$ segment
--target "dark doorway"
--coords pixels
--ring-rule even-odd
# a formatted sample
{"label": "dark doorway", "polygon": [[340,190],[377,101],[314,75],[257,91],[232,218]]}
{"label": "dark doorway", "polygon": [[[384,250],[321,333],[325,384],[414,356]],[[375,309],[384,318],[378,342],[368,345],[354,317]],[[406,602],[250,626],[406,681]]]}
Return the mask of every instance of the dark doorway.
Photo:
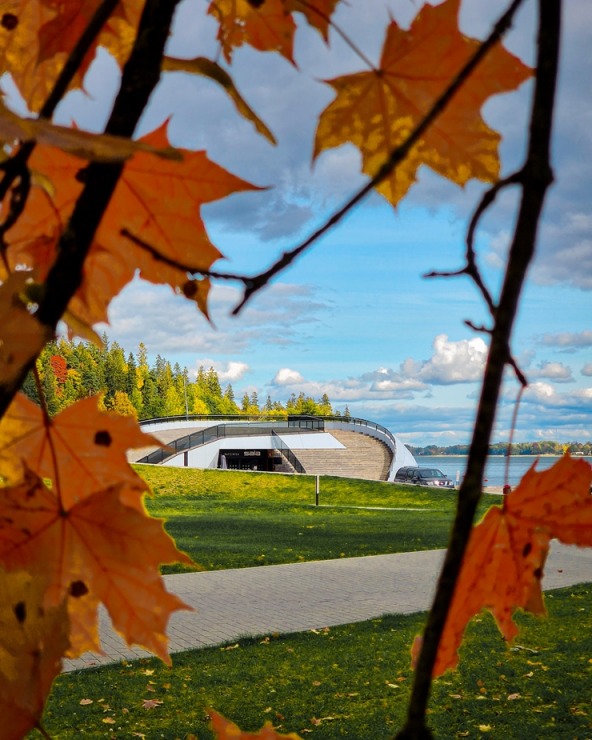
{"label": "dark doorway", "polygon": [[276,450],[259,449],[255,450],[251,449],[239,450],[234,449],[230,450],[222,450],[219,451],[218,468],[240,470],[254,470],[270,472],[274,470],[274,466],[281,463],[281,459]]}

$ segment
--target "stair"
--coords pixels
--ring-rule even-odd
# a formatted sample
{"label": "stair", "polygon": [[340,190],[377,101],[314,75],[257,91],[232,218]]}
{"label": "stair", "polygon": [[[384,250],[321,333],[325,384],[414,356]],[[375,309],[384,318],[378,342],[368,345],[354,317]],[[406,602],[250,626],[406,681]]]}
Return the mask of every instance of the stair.
{"label": "stair", "polygon": [[343,445],[345,449],[299,449],[294,452],[303,466],[307,474],[359,478],[370,480],[387,480],[389,467],[392,460],[392,453],[386,444],[370,436],[356,432],[333,430],[329,433]]}

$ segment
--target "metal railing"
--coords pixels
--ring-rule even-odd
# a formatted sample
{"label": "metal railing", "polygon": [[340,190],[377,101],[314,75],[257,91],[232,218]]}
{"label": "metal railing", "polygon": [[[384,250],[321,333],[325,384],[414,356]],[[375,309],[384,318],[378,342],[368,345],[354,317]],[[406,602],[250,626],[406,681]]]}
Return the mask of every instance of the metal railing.
{"label": "metal railing", "polygon": [[[324,431],[324,421],[317,417],[287,418],[283,417],[280,421],[248,421],[244,423],[233,422],[224,424],[220,424],[201,430],[193,432],[168,443],[166,448],[158,449],[137,461],[141,463],[159,464],[179,454],[204,445],[217,440],[229,437],[244,437],[266,435],[270,435],[277,430],[284,434],[291,434]],[[146,426],[150,423],[186,420],[185,416],[180,417],[167,417],[140,422],[140,426]],[[242,421],[244,417],[234,417]]]}
{"label": "metal railing", "polygon": [[[316,432],[325,432],[327,422],[338,425],[360,427],[359,432],[364,433],[363,428],[375,430],[388,439],[394,457],[396,452],[397,442],[393,434],[384,426],[361,418],[330,415],[319,416],[299,415],[280,416],[212,415],[181,415],[164,417],[140,421],[140,427],[158,423],[171,423],[183,421],[222,421],[226,422],[193,432],[167,444],[167,448],[157,450],[142,458],[137,462],[153,464],[158,464],[179,454],[222,438],[263,435],[278,436],[278,433],[282,434]],[[279,448],[283,455],[284,450]]]}
{"label": "metal railing", "polygon": [[275,449],[279,450],[282,455],[292,466],[297,473],[306,473],[305,469],[295,454],[286,444],[277,433],[273,429],[272,434],[272,438],[276,446]]}

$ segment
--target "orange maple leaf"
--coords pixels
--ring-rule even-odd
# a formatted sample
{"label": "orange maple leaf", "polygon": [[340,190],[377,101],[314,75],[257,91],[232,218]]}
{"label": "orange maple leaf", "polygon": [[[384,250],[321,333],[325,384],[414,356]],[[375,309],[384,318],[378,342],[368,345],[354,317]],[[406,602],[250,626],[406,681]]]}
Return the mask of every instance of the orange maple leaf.
{"label": "orange maple leaf", "polygon": [[592,468],[586,461],[573,459],[567,454],[550,469],[539,473],[532,467],[513,492],[505,497],[502,508],[492,507],[472,532],[440,644],[434,671],[436,676],[457,665],[459,648],[466,625],[471,618],[485,608],[492,612],[505,639],[512,640],[518,631],[512,617],[514,610],[521,608],[536,614],[545,614],[541,585],[543,570],[551,539],[555,538],[567,544],[592,546],[592,498],[590,491]]}
{"label": "orange maple leaf", "polygon": [[295,733],[285,734],[278,733],[270,722],[266,722],[262,729],[258,732],[252,733],[243,731],[234,723],[216,712],[212,710],[208,710],[215,735],[217,740],[280,740],[284,739],[291,740],[303,740],[300,736]]}
{"label": "orange maple leaf", "polygon": [[282,0],[267,0],[260,2],[245,0],[213,0],[207,12],[218,20],[219,28],[217,37],[221,44],[223,53],[227,61],[231,60],[232,53],[235,48],[247,43],[260,51],[277,51],[293,63],[293,39],[296,25],[289,11]]}
{"label": "orange maple leaf", "polygon": [[[31,110],[38,111],[44,103],[64,64],[98,6],[102,0],[62,0],[58,3],[45,0],[1,0],[0,5],[0,64],[3,70],[11,73],[16,84]],[[121,65],[127,58],[132,47],[140,15],[144,4],[142,0],[122,0],[85,57],[72,82],[71,88],[81,87],[84,75],[94,57],[97,46],[105,46]]]}
{"label": "orange maple leaf", "polygon": [[234,49],[244,44],[248,44],[260,51],[276,51],[294,64],[293,47],[296,24],[292,16],[294,12],[302,13],[310,25],[318,30],[327,42],[330,18],[339,0],[212,0],[207,12],[219,21],[218,37],[225,59],[230,62]]}
{"label": "orange maple leaf", "polygon": [[64,602],[51,609],[43,608],[43,584],[28,573],[22,572],[7,573],[0,569],[0,716],[2,720],[0,735],[4,740],[19,740],[38,723],[53,680],[62,670],[61,658],[68,648],[68,619]]}
{"label": "orange maple leaf", "polygon": [[[44,606],[51,609],[67,599],[71,628],[72,654],[99,649],[96,642],[97,602],[103,602],[115,627],[129,643],[141,645],[169,663],[165,630],[171,613],[176,610],[190,608],[176,596],[166,591],[159,569],[160,563],[177,562],[192,563],[190,558],[178,550],[163,528],[161,520],[151,518],[137,503],[142,492],[127,483],[113,485],[93,493],[75,503],[65,504],[65,500],[74,501],[76,497],[63,495],[59,488],[49,489],[31,470],[26,470],[22,483],[0,489],[0,562],[6,570],[24,569],[42,579],[45,584]],[[130,506],[125,501],[136,502]]]}
{"label": "orange maple leaf", "polygon": [[[393,19],[388,27],[379,68],[371,71],[348,75],[328,81],[338,95],[321,115],[316,134],[314,153],[315,158],[324,150],[351,142],[361,150],[364,173],[373,176],[387,160],[391,152],[406,139],[478,47],[479,42],[460,34],[457,21],[460,0],[449,0],[435,7],[424,5],[408,31],[401,29]],[[499,177],[498,147],[500,135],[487,126],[479,113],[484,103],[492,95],[515,89],[531,75],[531,70],[498,44],[471,75],[442,114],[413,148],[407,157],[376,189],[394,205],[402,198],[415,180],[418,167],[425,164],[459,185],[464,185],[471,177],[491,182]]]}
{"label": "orange maple leaf", "polygon": [[48,327],[42,325],[34,316],[29,313],[21,295],[25,289],[29,274],[24,272],[10,274],[7,279],[0,287],[0,315],[2,315],[2,323],[0,327],[0,383],[13,379],[24,365],[38,354],[51,336],[51,332]]}
{"label": "orange maple leaf", "polygon": [[320,32],[324,40],[327,42],[331,16],[340,0],[284,0],[285,5],[287,10],[291,12],[299,12],[303,14],[309,24]]}
{"label": "orange maple leaf", "polygon": [[[14,484],[22,478],[23,462],[41,478],[48,479],[59,493],[62,507],[67,508],[115,482],[126,483],[141,492],[148,490],[148,486],[127,463],[126,450],[161,444],[155,437],[143,433],[134,419],[111,412],[101,412],[98,407],[99,397],[92,397],[79,401],[52,418],[47,418],[41,409],[19,392],[0,422],[0,474],[5,481]],[[124,502],[131,506],[138,498],[133,496]]]}
{"label": "orange maple leaf", "polygon": [[[181,162],[165,160],[146,152],[138,152],[127,163],[97,233],[85,265],[83,283],[70,307],[75,314],[89,324],[107,320],[107,307],[110,301],[134,276],[138,268],[143,279],[159,284],[168,284],[176,291],[194,299],[204,309],[210,282],[192,280],[179,264],[206,271],[221,254],[209,239],[199,212],[200,206],[238,191],[257,188],[210,161],[202,151],[179,150],[183,157]],[[43,278],[55,258],[55,248],[82,189],[82,184],[77,177],[83,166],[82,160],[51,147],[37,146],[29,163],[33,170],[43,174],[44,178],[38,178],[39,186],[32,189],[22,216],[7,235],[8,253],[11,265],[24,265],[36,268],[39,279]],[[161,149],[168,147],[166,124],[142,139],[145,144]],[[149,246],[153,252],[121,234],[124,230]]]}

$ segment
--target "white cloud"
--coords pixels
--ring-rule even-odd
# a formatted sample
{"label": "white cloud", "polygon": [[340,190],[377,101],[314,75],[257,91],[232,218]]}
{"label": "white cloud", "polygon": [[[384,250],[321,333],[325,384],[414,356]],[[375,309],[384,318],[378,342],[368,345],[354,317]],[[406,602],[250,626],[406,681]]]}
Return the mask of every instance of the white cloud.
{"label": "white cloud", "polygon": [[196,360],[195,365],[196,368],[203,367],[207,369],[211,367],[215,369],[220,381],[223,382],[235,382],[243,378],[246,373],[250,370],[250,366],[246,363],[237,361],[222,362],[207,358]]}
{"label": "white cloud", "polygon": [[447,335],[441,334],[436,337],[433,344],[434,352],[431,358],[427,361],[423,362],[417,371],[414,366],[412,372],[417,378],[427,383],[438,385],[445,385],[468,382],[476,382],[481,379],[487,355],[488,348],[484,341],[478,337],[469,340],[449,341]]}
{"label": "white cloud", "polygon": [[532,369],[527,373],[529,380],[542,378],[543,379],[550,379],[556,382],[573,382],[572,369],[560,362],[541,362],[536,369]]}
{"label": "white cloud", "polygon": [[592,377],[592,363],[588,363],[586,364],[585,364],[580,373],[584,376]]}
{"label": "white cloud", "polygon": [[271,385],[284,386],[304,383],[304,379],[300,373],[289,368],[281,368],[276,374]]}
{"label": "white cloud", "polygon": [[584,347],[592,346],[592,330],[586,330],[579,332],[565,332],[553,334],[546,334],[541,337],[539,341],[544,345],[568,350],[577,349]]}
{"label": "white cloud", "polygon": [[209,306],[212,325],[204,318],[194,304],[175,294],[167,286],[155,286],[136,279],[112,302],[109,312],[110,325],[98,325],[98,332],[106,331],[110,339],[116,341],[126,348],[133,349],[142,341],[146,344],[150,353],[171,354],[197,353],[201,357],[217,357],[226,355],[235,358],[241,353],[256,347],[291,345],[305,343],[307,327],[319,321],[319,316],[328,309],[329,303],[313,298],[312,288],[276,282],[261,292],[247,305],[237,319],[229,315],[239,301],[242,292],[227,284],[213,286],[210,296]]}

